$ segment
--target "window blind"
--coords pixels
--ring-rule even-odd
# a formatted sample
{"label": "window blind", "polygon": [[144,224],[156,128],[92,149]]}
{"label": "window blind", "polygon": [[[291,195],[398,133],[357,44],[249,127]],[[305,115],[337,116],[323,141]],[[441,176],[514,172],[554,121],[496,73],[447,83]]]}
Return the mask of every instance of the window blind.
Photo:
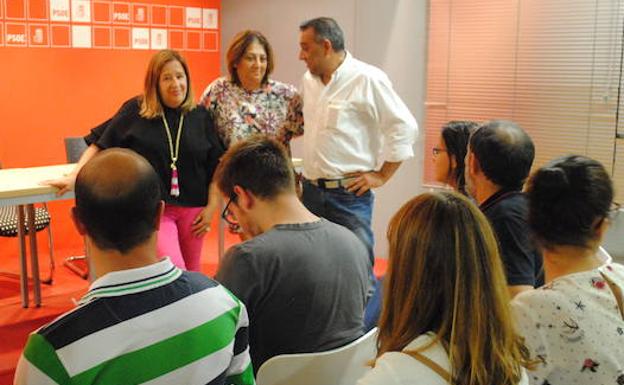
{"label": "window blind", "polygon": [[[556,157],[572,153],[587,155],[601,161],[617,179],[623,178],[622,162],[616,162],[616,131],[624,132],[624,108],[621,94],[623,12],[621,0],[598,1],[576,0],[443,0],[430,2],[425,147],[425,181],[433,179],[430,149],[437,143],[441,126],[448,120],[471,120],[508,119],[517,122],[530,134],[536,146],[535,168]],[[619,188],[619,197],[624,196],[623,188]]]}

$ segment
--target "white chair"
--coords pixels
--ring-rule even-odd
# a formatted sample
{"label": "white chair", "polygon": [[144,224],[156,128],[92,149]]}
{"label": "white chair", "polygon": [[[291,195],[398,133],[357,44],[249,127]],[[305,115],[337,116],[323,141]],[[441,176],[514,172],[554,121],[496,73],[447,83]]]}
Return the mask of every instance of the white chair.
{"label": "white chair", "polygon": [[364,374],[368,369],[367,362],[375,358],[377,350],[376,346],[377,328],[374,328],[363,336],[348,345],[325,352],[281,355],[268,359],[260,368],[256,377],[256,384],[263,385],[354,385]]}
{"label": "white chair", "polygon": [[624,209],[623,207],[615,217],[604,237],[602,246],[612,256],[614,261],[618,263],[624,263]]}

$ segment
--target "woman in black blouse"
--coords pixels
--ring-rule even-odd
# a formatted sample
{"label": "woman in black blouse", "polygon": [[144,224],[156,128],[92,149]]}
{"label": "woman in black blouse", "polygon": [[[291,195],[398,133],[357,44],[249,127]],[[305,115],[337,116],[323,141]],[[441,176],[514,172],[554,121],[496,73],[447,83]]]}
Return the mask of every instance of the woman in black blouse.
{"label": "woman in black blouse", "polygon": [[211,179],[223,149],[213,125],[212,119],[204,107],[196,105],[191,87],[189,70],[185,60],[179,53],[171,50],[163,50],[154,55],[149,64],[146,75],[143,94],[126,102],[112,119],[102,129],[101,136],[89,148],[72,174],[66,178],[49,182],[63,191],[71,187],[80,167],[100,150],[112,147],[124,147],[134,150],[148,160],[160,177],[162,196],[166,204],[159,230],[158,249],[160,255],[169,256],[177,266],[190,270],[199,271],[203,235],[209,230],[210,221],[216,206],[216,197],[208,193]]}

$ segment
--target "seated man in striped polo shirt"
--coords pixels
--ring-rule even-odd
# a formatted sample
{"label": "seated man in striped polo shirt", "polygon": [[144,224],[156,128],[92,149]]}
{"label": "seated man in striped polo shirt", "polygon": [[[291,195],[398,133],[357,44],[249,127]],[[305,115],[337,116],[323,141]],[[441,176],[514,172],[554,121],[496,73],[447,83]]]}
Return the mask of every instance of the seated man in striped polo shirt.
{"label": "seated man in striped polo shirt", "polygon": [[75,188],[76,204],[72,216],[79,232],[85,237],[87,256],[96,279],[78,307],[31,334],[17,368],[15,384],[207,384],[254,384],[254,379],[249,357],[247,336],[248,320],[245,306],[218,283],[198,273],[183,271],[173,265],[168,258],[160,259],[156,253],[156,240],[159,221],[163,209],[158,176],[144,158],[129,150],[112,149],[104,151],[85,165],[78,175]]}

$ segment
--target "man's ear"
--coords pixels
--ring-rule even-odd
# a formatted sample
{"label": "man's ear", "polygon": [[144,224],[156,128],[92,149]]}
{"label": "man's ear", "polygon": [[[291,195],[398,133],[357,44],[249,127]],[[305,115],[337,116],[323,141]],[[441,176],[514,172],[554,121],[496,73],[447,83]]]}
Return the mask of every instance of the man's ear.
{"label": "man's ear", "polygon": [[326,55],[330,53],[332,50],[333,49],[332,44],[328,39],[323,39],[322,44]]}
{"label": "man's ear", "polygon": [[471,175],[475,175],[481,172],[481,168],[478,160],[474,154],[470,150],[467,155],[469,163],[468,165],[469,171]]}
{"label": "man's ear", "polygon": [[161,220],[162,217],[164,212],[165,206],[165,202],[161,200],[158,207],[156,216],[155,217],[155,221],[154,226],[156,231],[158,231],[160,226]]}
{"label": "man's ear", "polygon": [[237,195],[236,203],[240,209],[247,211],[253,208],[255,202],[255,198],[253,194],[247,190],[238,185],[234,185],[233,192]]}
{"label": "man's ear", "polygon": [[77,207],[72,207],[71,212],[71,217],[75,227],[81,236],[86,236],[86,229],[83,223],[80,221],[77,209]]}
{"label": "man's ear", "polygon": [[457,168],[457,160],[455,156],[456,155],[450,155],[449,153],[448,158],[449,156],[450,167],[450,171],[452,170],[456,170]]}

